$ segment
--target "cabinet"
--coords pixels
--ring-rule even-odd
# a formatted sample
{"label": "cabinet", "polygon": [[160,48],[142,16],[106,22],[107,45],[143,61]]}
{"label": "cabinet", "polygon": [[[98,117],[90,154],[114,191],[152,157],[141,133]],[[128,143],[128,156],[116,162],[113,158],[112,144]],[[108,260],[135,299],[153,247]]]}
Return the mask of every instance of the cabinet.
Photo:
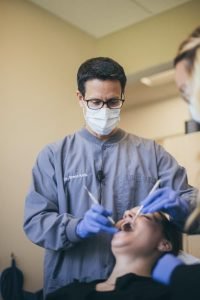
{"label": "cabinet", "polygon": [[[196,132],[190,134],[178,136],[170,137],[163,140],[162,144],[166,150],[174,156],[179,163],[181,165],[185,167],[187,171],[189,183],[195,187],[200,188],[200,132]],[[200,234],[191,236],[184,235],[183,242],[184,251],[185,251],[199,258],[200,258]]]}

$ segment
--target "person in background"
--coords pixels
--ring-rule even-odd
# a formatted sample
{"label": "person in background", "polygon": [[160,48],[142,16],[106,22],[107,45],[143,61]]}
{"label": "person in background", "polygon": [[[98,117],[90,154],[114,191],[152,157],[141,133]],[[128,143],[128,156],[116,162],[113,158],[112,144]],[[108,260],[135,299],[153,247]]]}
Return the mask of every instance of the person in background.
{"label": "person in background", "polygon": [[149,300],[169,300],[171,296],[171,290],[151,279],[151,271],[154,264],[163,253],[171,253],[177,255],[181,246],[181,233],[174,224],[170,223],[164,214],[156,212],[152,214],[140,215],[135,219],[136,214],[138,207],[125,212],[123,219],[118,222],[116,226],[121,230],[112,237],[111,246],[116,262],[111,274],[106,281],[98,280],[87,283],[74,282],[67,286],[61,288],[47,296],[46,300],[72,300],[76,299],[83,300],[87,300],[91,299],[96,300],[116,300],[120,299]]}
{"label": "person in background", "polygon": [[[44,275],[44,295],[76,280],[88,282],[97,279],[107,279],[114,265],[114,258],[110,248],[111,237],[117,230],[108,218],[111,214],[115,222],[122,218],[124,211],[138,205],[148,194],[157,180],[161,179],[161,186],[178,191],[169,202],[173,202],[176,215],[175,221],[179,227],[182,227],[189,213],[193,210],[194,204],[191,197],[195,189],[188,185],[185,169],[178,165],[177,161],[159,145],[153,141],[130,134],[119,128],[120,114],[125,98],[126,75],[122,66],[111,58],[103,57],[97,57],[86,60],[78,69],[77,78],[78,89],[77,96],[85,121],[85,127],[55,143],[46,146],[39,154],[32,171],[32,183],[25,202],[24,230],[28,238],[34,243],[45,248]],[[85,187],[92,193],[98,203],[92,204]]]}
{"label": "person in background", "polygon": [[[174,60],[175,72],[175,78],[177,86],[183,99],[188,103],[192,118],[197,122],[200,123],[200,25],[191,33],[187,39],[182,42],[178,50],[178,53]],[[200,295],[200,264],[190,265],[183,265],[183,262],[171,254],[167,254],[161,258],[155,267],[152,274],[154,279],[172,287],[174,295],[174,299],[199,299]],[[185,231],[189,233],[200,233],[200,194],[198,194],[196,200],[196,206],[195,208],[188,218],[185,224]],[[143,212],[154,212],[158,210],[166,211],[166,207],[168,206],[167,200],[162,202],[158,203],[158,194],[161,192],[158,190],[143,202],[144,207]]]}

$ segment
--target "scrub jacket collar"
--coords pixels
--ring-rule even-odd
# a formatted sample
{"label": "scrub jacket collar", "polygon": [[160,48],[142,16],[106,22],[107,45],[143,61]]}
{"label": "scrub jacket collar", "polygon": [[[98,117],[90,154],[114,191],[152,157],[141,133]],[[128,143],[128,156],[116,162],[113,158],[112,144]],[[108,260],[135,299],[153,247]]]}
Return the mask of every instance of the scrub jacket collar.
{"label": "scrub jacket collar", "polygon": [[109,139],[105,140],[101,140],[91,133],[85,128],[83,128],[77,133],[79,134],[84,138],[91,142],[101,145],[107,144],[106,145],[117,143],[126,137],[127,133],[121,129],[119,127],[116,131]]}

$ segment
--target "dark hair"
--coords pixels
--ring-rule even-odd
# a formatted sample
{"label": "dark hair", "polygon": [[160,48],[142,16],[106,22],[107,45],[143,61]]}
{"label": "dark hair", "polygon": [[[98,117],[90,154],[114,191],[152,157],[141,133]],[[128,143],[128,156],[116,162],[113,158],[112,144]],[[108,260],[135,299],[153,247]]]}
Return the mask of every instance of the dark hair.
{"label": "dark hair", "polygon": [[198,26],[180,45],[178,49],[178,53],[173,62],[174,68],[177,64],[177,63],[183,60],[185,60],[187,63],[187,68],[189,72],[192,72],[193,67],[196,55],[196,50],[200,47],[200,43],[194,46],[191,45],[191,48],[187,49],[187,47],[194,39],[199,38],[200,38],[200,26]]}
{"label": "dark hair", "polygon": [[92,58],[85,61],[79,68],[77,74],[77,81],[78,89],[83,96],[85,95],[85,83],[89,80],[95,79],[106,80],[117,80],[119,81],[121,86],[122,94],[124,94],[125,87],[126,83],[126,76],[123,67],[118,63],[112,59],[107,57],[95,57],[97,58]]}
{"label": "dark hair", "polygon": [[172,245],[172,249],[170,252],[175,255],[178,255],[179,252],[182,248],[182,234],[179,228],[166,217],[164,213],[160,212],[159,213],[161,217],[161,223],[164,236]]}
{"label": "dark hair", "polygon": [[195,59],[196,53],[197,48],[200,48],[200,45],[197,45],[197,46],[189,50],[183,52],[176,56],[173,63],[174,67],[181,61],[184,60],[186,60],[187,64],[188,71],[192,71]]}

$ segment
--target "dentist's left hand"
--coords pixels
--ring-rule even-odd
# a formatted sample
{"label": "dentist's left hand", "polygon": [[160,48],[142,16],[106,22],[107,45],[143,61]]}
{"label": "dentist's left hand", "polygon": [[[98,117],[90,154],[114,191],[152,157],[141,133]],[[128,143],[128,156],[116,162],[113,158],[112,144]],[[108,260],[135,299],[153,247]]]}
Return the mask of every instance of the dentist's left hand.
{"label": "dentist's left hand", "polygon": [[166,188],[161,188],[157,190],[151,194],[144,200],[140,203],[144,206],[141,213],[152,213],[157,211],[161,211],[167,213],[172,219],[174,223],[179,223],[185,221],[185,220],[188,215],[190,211],[190,207],[188,202],[186,201],[188,200],[181,199],[177,192],[168,187],[164,187]]}
{"label": "dentist's left hand", "polygon": [[111,212],[110,212],[105,209],[99,204],[93,204],[90,209],[86,212],[83,218],[78,224],[76,228],[76,232],[78,236],[82,238],[86,238],[92,235],[98,234],[98,233],[102,232],[106,232],[110,234],[114,234],[119,230],[111,224],[107,217],[111,215]]}

